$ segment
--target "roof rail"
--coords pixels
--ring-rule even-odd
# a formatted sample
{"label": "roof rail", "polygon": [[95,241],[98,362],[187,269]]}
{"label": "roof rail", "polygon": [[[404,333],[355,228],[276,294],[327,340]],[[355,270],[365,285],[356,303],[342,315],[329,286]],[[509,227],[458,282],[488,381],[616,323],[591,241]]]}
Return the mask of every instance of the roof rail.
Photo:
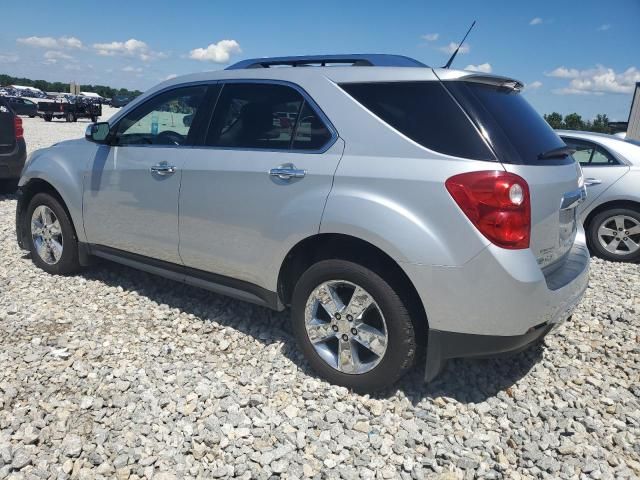
{"label": "roof rail", "polygon": [[294,67],[318,65],[319,66],[325,66],[329,64],[342,64],[354,66],[377,66],[400,67],[426,67],[428,66],[412,58],[400,55],[382,54],[340,54],[338,55],[321,55],[303,56],[273,57],[249,59],[238,62],[226,68],[226,70],[231,70],[257,68],[267,68],[279,66],[289,66]]}

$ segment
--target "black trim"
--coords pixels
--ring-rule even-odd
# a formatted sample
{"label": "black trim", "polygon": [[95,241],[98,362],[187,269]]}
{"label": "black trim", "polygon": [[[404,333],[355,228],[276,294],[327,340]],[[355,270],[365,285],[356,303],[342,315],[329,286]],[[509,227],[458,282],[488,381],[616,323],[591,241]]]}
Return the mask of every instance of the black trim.
{"label": "black trim", "polygon": [[635,85],[634,93],[632,99],[631,106],[628,118],[627,124],[627,128],[628,130],[628,126],[631,121],[631,116],[633,112],[633,107],[635,103],[636,97],[637,94],[640,89],[640,82],[636,82]]}
{"label": "black trim", "polygon": [[531,328],[526,334],[515,336],[480,335],[443,331],[430,329],[428,335],[427,356],[425,376],[425,381],[431,381],[440,373],[447,359],[458,358],[482,358],[496,356],[509,353],[516,353],[525,349],[546,336],[553,327],[553,324],[545,323]]}
{"label": "black trim", "polygon": [[224,295],[253,303],[280,311],[284,309],[277,293],[248,282],[225,276],[132,253],[101,245],[87,244],[80,245],[93,255],[130,266],[136,268],[184,283],[202,288]]}
{"label": "black trim", "polygon": [[26,239],[26,234],[24,226],[24,214],[26,210],[27,206],[25,204],[24,191],[20,188],[18,188],[15,194],[17,198],[16,217],[16,234],[18,246],[23,250],[28,250],[28,246]]}

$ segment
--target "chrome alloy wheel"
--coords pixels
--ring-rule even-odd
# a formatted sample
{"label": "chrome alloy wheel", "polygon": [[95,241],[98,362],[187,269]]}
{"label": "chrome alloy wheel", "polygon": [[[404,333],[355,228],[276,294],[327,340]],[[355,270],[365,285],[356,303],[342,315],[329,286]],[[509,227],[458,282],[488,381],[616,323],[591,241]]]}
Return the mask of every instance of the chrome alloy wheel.
{"label": "chrome alloy wheel", "polygon": [[55,265],[60,259],[62,255],[64,246],[64,241],[61,228],[60,223],[54,212],[47,205],[40,205],[33,211],[31,222],[31,233],[33,242],[38,256],[46,263],[50,265]]}
{"label": "chrome alloy wheel", "polygon": [[635,218],[625,215],[615,215],[604,220],[599,227],[597,231],[598,239],[602,247],[612,254],[624,256],[634,253],[640,249],[640,222]]}
{"label": "chrome alloy wheel", "polygon": [[385,355],[388,342],[388,335],[385,320],[381,310],[370,294],[361,287],[351,282],[340,280],[332,280],[323,283],[313,290],[306,303],[305,312],[305,325],[308,338],[318,354],[324,361],[338,371],[348,374],[363,374],[375,368]]}

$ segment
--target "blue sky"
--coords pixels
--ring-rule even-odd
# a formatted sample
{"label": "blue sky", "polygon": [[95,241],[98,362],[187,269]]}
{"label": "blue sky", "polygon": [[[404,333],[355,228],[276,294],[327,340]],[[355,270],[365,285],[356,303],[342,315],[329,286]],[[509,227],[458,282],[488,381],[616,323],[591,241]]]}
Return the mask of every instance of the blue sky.
{"label": "blue sky", "polygon": [[446,63],[450,42],[458,42],[473,19],[479,21],[453,66],[478,68],[519,79],[527,85],[525,95],[540,112],[579,113],[588,118],[604,112],[613,120],[627,120],[633,85],[640,80],[640,0],[596,1],[541,0],[526,2],[481,1],[338,1],[218,2],[210,1],[172,2],[112,1],[90,5],[85,2],[29,0],[29,8],[17,1],[2,6],[4,21],[0,36],[0,73],[52,80],[98,83],[119,87],[146,89],[171,75],[218,69],[246,57],[311,54],[376,52],[405,54],[433,66]]}

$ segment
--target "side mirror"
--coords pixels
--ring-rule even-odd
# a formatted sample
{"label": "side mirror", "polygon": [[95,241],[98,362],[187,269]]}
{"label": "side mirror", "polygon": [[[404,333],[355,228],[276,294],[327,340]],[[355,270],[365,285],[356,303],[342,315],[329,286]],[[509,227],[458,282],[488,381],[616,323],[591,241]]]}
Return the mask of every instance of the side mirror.
{"label": "side mirror", "polygon": [[108,139],[110,132],[110,127],[108,122],[100,122],[91,124],[87,128],[85,134],[85,138],[90,141],[96,143],[100,144],[104,144],[108,143]]}

